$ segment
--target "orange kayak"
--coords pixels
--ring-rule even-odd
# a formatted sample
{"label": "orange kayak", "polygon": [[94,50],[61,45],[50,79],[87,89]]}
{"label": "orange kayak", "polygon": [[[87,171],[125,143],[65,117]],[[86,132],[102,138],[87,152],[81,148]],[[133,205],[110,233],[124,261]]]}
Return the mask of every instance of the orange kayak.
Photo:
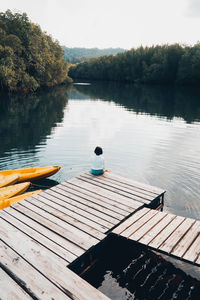
{"label": "orange kayak", "polygon": [[21,183],[0,188],[0,202],[11,197],[22,194],[24,192],[27,190],[30,184],[30,182],[24,182],[26,183]]}
{"label": "orange kayak", "polygon": [[19,176],[15,174],[10,174],[12,175],[7,175],[3,176],[5,175],[0,175],[0,188],[3,187],[13,184],[18,181]]}
{"label": "orange kayak", "polygon": [[43,190],[38,190],[30,192],[24,194],[9,198],[1,201],[0,199],[0,209],[3,209],[12,205],[13,204],[25,199],[41,192]]}
{"label": "orange kayak", "polygon": [[48,177],[54,174],[60,170],[61,166],[47,166],[45,167],[35,167],[31,168],[17,169],[0,171],[0,176],[16,175],[19,177],[17,181],[18,182],[32,181]]}

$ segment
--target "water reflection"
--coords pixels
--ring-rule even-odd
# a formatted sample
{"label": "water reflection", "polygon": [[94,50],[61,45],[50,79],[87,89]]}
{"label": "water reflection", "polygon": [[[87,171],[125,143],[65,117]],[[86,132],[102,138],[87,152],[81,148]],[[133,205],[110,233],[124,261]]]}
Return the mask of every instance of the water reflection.
{"label": "water reflection", "polygon": [[[69,93],[69,97],[73,99],[86,99],[90,100],[90,110],[94,119],[90,124],[91,129],[87,132],[94,138],[96,136],[106,148],[106,158],[109,163],[109,167],[112,171],[141,182],[143,182],[163,188],[167,191],[165,198],[165,210],[169,212],[188,217],[200,219],[199,188],[199,183],[200,165],[199,161],[200,133],[200,90],[192,88],[177,88],[149,86],[136,86],[117,83],[93,83],[89,86],[76,85]],[[104,110],[101,108],[102,100],[105,102]]]}
{"label": "water reflection", "polygon": [[63,120],[64,113],[64,109],[68,101],[67,89],[64,87],[60,87],[46,92],[39,92],[35,94],[26,96],[18,95],[13,95],[9,96],[5,95],[1,95],[0,106],[0,137],[1,141],[0,146],[0,159],[4,158],[3,165],[5,165],[11,158],[15,160],[24,160],[25,165],[25,160],[37,153],[45,142],[47,136],[51,134],[52,130],[57,124]]}
{"label": "water reflection", "polygon": [[200,89],[198,88],[180,87],[178,88],[166,86],[135,86],[128,84],[116,83],[94,82],[90,85],[85,86],[79,85],[75,85],[75,90],[84,95],[87,95],[95,99],[100,99],[108,101],[113,101],[124,107],[137,113],[144,113],[154,115],[163,116],[170,120],[176,117],[183,118],[188,124],[196,121],[200,121]]}

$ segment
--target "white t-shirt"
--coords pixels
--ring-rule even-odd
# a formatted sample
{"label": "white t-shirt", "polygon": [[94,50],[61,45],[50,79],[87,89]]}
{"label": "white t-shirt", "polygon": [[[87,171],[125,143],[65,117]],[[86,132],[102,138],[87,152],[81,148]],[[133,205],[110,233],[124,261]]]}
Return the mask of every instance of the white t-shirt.
{"label": "white t-shirt", "polygon": [[94,155],[93,159],[92,160],[92,164],[91,169],[96,170],[104,170],[105,168],[104,163],[104,159],[102,155]]}

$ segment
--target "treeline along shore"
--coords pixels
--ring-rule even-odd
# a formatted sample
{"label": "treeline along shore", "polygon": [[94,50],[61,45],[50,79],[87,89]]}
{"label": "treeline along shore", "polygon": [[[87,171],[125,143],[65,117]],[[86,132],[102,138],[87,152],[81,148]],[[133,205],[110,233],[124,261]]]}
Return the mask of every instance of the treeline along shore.
{"label": "treeline along shore", "polygon": [[128,51],[114,55],[105,56],[90,60],[71,66],[68,75],[74,79],[77,78],[81,79],[106,80],[130,82],[137,83],[181,85],[200,85],[200,43],[198,43],[193,46],[185,46],[177,44],[147,47],[140,47],[136,49],[132,49]]}
{"label": "treeline along shore", "polygon": [[[0,13],[0,91],[26,93],[33,92],[40,88],[49,88],[57,85],[69,83],[74,79],[114,81],[137,83],[159,84],[182,85],[199,85],[200,81],[200,42],[192,46],[185,46],[177,44],[147,47],[141,47],[127,51],[121,48],[115,49],[110,48],[100,51],[96,48],[92,49],[88,49],[88,54],[81,48],[70,49],[65,47],[61,47],[58,42],[41,30],[40,26],[31,22],[25,13],[12,13],[9,9],[4,13]],[[73,64],[66,60],[66,55],[76,55],[75,60],[81,62]],[[111,53],[111,55],[106,55],[102,56],[102,53]],[[79,52],[81,57],[76,56]],[[89,58],[92,54],[93,58]]]}
{"label": "treeline along shore", "polygon": [[0,89],[9,92],[33,92],[39,88],[50,87],[66,82],[70,81],[68,74],[69,63],[64,60],[64,51],[57,41],[54,41],[51,37],[41,30],[40,26],[33,23],[29,20],[26,14],[15,13],[13,14],[9,9],[4,13],[0,13]]}

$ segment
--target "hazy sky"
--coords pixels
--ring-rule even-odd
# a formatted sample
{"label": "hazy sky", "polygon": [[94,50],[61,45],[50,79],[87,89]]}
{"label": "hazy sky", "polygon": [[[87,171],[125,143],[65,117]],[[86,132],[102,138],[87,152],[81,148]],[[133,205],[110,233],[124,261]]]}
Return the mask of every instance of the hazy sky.
{"label": "hazy sky", "polygon": [[128,49],[142,45],[162,44],[167,43],[171,44],[177,42],[191,45],[200,40],[200,0],[97,0],[0,0],[0,11],[5,13],[5,10],[10,9],[15,12],[26,12],[30,20],[40,25],[42,29],[60,42],[60,44],[69,47],[84,47],[88,48],[95,47],[103,48],[112,47],[119,47]]}

